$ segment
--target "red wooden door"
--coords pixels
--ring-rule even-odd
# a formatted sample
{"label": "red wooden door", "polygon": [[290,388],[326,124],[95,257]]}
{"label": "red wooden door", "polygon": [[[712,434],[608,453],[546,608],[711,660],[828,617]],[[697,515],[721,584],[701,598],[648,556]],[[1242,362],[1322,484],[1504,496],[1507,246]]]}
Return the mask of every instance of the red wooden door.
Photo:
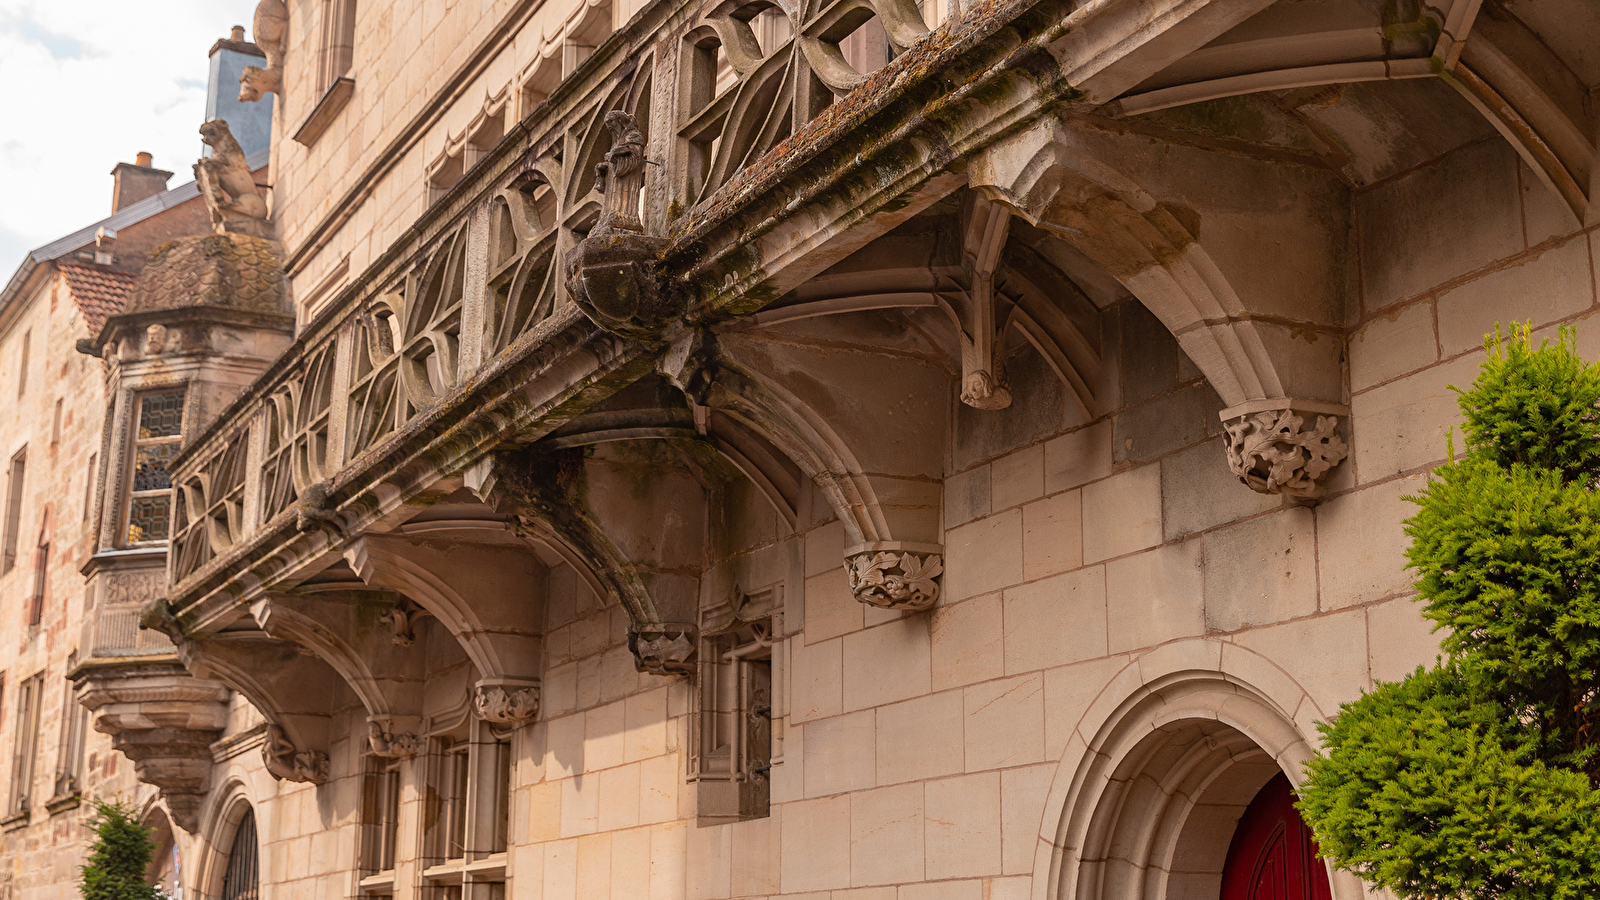
{"label": "red wooden door", "polygon": [[1260,790],[1239,821],[1224,866],[1220,900],[1332,900],[1325,865],[1316,858],[1316,847],[1311,831],[1303,822],[1294,807],[1295,798],[1286,776],[1279,774]]}

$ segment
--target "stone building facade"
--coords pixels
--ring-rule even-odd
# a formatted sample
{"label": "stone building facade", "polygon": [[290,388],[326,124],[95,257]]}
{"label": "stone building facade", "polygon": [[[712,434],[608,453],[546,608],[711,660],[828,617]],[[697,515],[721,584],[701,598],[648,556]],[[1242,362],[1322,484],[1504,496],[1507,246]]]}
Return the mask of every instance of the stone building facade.
{"label": "stone building facade", "polygon": [[[152,253],[172,241],[211,230],[207,206],[194,182],[168,187],[174,172],[155,167],[148,153],[112,169],[111,215],[30,252],[0,292],[0,430],[5,436],[6,467],[0,474],[0,552],[0,737],[5,790],[0,821],[0,897],[42,900],[75,896],[87,848],[88,798],[121,798],[146,808],[157,835],[157,859],[149,874],[176,894],[180,884],[180,859],[166,810],[150,806],[156,790],[136,779],[136,763],[117,750],[111,738],[95,729],[72,680],[97,657],[174,658],[175,648],[162,634],[139,631],[137,610],[164,592],[164,543],[158,534],[133,534],[129,526],[150,527],[149,519],[133,516],[127,489],[155,474],[148,465],[139,471],[122,444],[130,435],[116,424],[118,402],[111,361],[80,351],[144,289],[141,280]],[[247,163],[263,179],[268,155],[264,146]],[[140,571],[133,577],[106,577],[118,567]],[[149,484],[142,497],[167,496]],[[237,715],[249,716],[248,706],[238,702]],[[249,108],[239,122],[260,114]],[[147,443],[160,452],[163,440]]]}
{"label": "stone building facade", "polygon": [[[124,430],[137,397],[182,388],[163,591],[139,615],[170,655],[80,665],[77,690],[177,828],[185,892],[210,898],[649,900],[1064,900],[1225,897],[1265,801],[1293,787],[1338,704],[1437,655],[1404,569],[1406,501],[1444,456],[1455,403],[1496,323],[1573,326],[1588,357],[1600,356],[1595,267],[1596,14],[1578,0],[1065,2],[1022,0],[924,6],[880,0],[544,4],[263,0],[253,26],[266,65],[244,70],[243,94],[275,96],[270,193],[239,189],[241,156],[219,151],[201,179],[215,233],[180,242],[141,277],[142,294],[95,335]],[[1308,896],[1365,897],[1365,885],[1299,852],[1293,874]]]}

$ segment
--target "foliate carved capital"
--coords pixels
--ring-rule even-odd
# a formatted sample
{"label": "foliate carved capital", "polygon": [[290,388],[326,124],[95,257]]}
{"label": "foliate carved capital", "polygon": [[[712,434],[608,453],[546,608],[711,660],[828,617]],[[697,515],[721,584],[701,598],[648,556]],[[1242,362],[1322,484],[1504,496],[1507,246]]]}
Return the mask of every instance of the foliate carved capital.
{"label": "foliate carved capital", "polygon": [[1320,478],[1348,455],[1349,447],[1338,433],[1339,415],[1346,413],[1342,407],[1310,401],[1277,400],[1249,403],[1222,411],[1221,416],[1228,439],[1226,451],[1230,468],[1241,482],[1257,492],[1313,498],[1321,494]]}
{"label": "foliate carved capital", "polygon": [[288,739],[282,727],[276,724],[267,724],[266,741],[262,748],[264,764],[269,773],[279,780],[301,783],[323,784],[327,779],[329,766],[328,755],[319,751],[301,751]]}
{"label": "foliate carved capital", "polygon": [[851,591],[859,601],[879,608],[917,611],[928,609],[937,602],[941,592],[942,552],[879,545],[854,549],[846,554],[846,565]]}
{"label": "foliate carved capital", "polygon": [[629,646],[636,659],[636,666],[639,671],[661,675],[690,674],[697,641],[697,630],[694,625],[679,623],[651,623],[640,626],[629,633]]}
{"label": "foliate carved capital", "polygon": [[478,717],[486,721],[504,724],[524,724],[533,720],[538,714],[541,696],[541,687],[536,681],[515,681],[507,679],[487,679],[474,685],[473,706]]}
{"label": "foliate carved capital", "polygon": [[368,743],[370,752],[376,756],[388,758],[409,758],[414,756],[420,751],[421,741],[415,732],[402,731],[401,717],[389,716],[370,716],[368,720],[369,728]]}

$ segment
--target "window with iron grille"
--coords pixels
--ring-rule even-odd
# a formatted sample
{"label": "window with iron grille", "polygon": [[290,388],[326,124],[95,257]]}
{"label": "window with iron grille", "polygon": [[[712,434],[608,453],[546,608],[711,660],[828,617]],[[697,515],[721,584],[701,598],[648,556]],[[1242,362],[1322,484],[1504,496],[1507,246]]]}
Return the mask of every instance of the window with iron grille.
{"label": "window with iron grille", "polygon": [[253,810],[247,810],[235,830],[221,891],[221,900],[256,900],[259,896],[259,855],[256,824]]}
{"label": "window with iron grille", "polygon": [[169,537],[171,508],[171,481],[167,464],[181,446],[185,388],[178,388],[141,394],[137,399],[137,421],[133,441],[126,537],[126,543],[131,544],[165,541]]}

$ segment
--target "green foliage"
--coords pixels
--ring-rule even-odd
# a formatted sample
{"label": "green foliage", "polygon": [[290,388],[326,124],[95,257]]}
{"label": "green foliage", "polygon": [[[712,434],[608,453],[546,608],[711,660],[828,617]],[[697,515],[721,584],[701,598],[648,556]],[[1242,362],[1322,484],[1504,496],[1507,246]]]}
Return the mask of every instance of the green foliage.
{"label": "green foliage", "polygon": [[96,831],[96,840],[87,863],[82,867],[82,900],[160,900],[163,896],[157,887],[147,884],[145,878],[153,853],[151,833],[139,821],[136,809],[119,801],[108,802],[97,798],[94,802],[95,816],[88,824]]}
{"label": "green foliage", "polygon": [[1464,456],[1438,468],[1415,502],[1420,509],[1407,523],[1409,559],[1427,615],[1442,629],[1447,660],[1346,704],[1337,720],[1323,727],[1325,755],[1312,761],[1300,804],[1328,858],[1404,896],[1420,898],[1571,898],[1600,896],[1600,562],[1600,415],[1600,367],[1582,362],[1567,330],[1557,344],[1534,346],[1526,327],[1503,340],[1498,332],[1485,343],[1489,356],[1472,388],[1461,395],[1466,443]]}

